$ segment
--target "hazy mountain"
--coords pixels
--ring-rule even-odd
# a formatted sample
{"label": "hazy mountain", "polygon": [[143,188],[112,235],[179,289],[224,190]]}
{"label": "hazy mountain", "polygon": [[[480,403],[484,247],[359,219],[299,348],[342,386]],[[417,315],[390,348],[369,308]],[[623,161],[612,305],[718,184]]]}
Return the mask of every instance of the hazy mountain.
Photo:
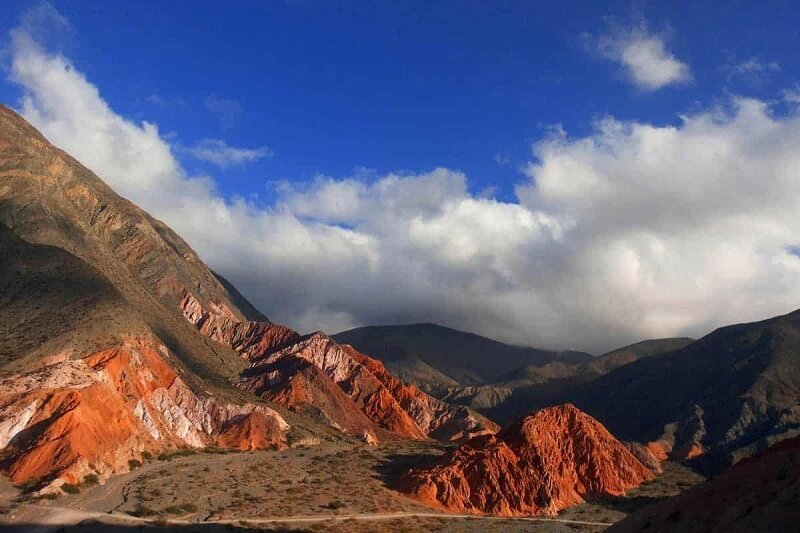
{"label": "hazy mountain", "polygon": [[542,365],[531,365],[516,369],[504,375],[494,383],[470,387],[432,386],[425,389],[437,396],[451,402],[467,405],[486,414],[501,423],[507,423],[525,414],[533,409],[553,404],[554,398],[569,398],[570,391],[578,390],[585,384],[617,368],[642,358],[649,357],[683,347],[692,342],[690,338],[668,338],[642,341],[578,363],[569,363],[560,361],[552,362]]}
{"label": "hazy mountain", "polygon": [[511,345],[478,335],[428,323],[406,325],[362,327],[339,333],[333,336],[338,342],[350,344],[362,351],[372,354],[379,359],[392,371],[410,381],[431,385],[458,386],[477,385],[494,382],[505,374],[530,365],[540,366],[552,362],[576,363],[591,360],[591,354],[573,351],[556,351]]}

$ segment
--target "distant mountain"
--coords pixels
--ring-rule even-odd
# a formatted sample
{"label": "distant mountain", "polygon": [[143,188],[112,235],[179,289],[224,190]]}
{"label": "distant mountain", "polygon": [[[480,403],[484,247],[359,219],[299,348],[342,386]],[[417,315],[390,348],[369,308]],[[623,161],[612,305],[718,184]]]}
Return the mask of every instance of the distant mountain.
{"label": "distant mountain", "polygon": [[345,434],[372,442],[386,438],[462,440],[498,429],[494,423],[462,406],[450,405],[402,383],[375,360],[320,333],[304,336],[269,321],[225,280],[213,273],[177,233],[116,193],[88,169],[49,142],[13,111],[0,105],[0,452],[3,470],[14,482],[57,493],[63,483],[76,484],[126,471],[149,456],[176,448],[209,446],[242,450],[286,447],[301,439]]}
{"label": "distant mountain", "polygon": [[600,423],[570,404],[543,409],[522,418],[497,434],[478,437],[440,458],[433,466],[411,471],[403,481],[404,489],[414,497],[428,503],[440,506],[452,512],[471,513],[488,513],[505,516],[554,515],[564,508],[583,502],[584,498],[608,495],[618,496],[655,476],[629,449],[606,430]]}
{"label": "distant mountain", "polygon": [[800,437],[795,437],[776,444],[754,456],[743,460],[708,482],[692,488],[666,501],[644,508],[611,527],[608,532],[665,533],[713,533],[797,531],[800,520]]}
{"label": "distant mountain", "polygon": [[723,327],[680,349],[635,361],[620,367],[568,393],[552,398],[553,403],[568,399],[600,420],[614,433],[627,440],[650,441],[664,449],[664,453],[679,457],[703,456],[702,461],[713,467],[727,464],[766,446],[774,441],[800,431],[800,310],[786,315],[759,322]]}
{"label": "distant mountain", "polygon": [[531,365],[516,369],[503,376],[496,382],[480,386],[466,387],[430,387],[426,389],[434,395],[447,401],[467,405],[486,414],[500,423],[507,423],[523,415],[531,410],[553,404],[554,398],[569,399],[570,391],[578,390],[585,384],[615,369],[642,358],[650,357],[684,347],[693,341],[688,338],[667,338],[649,340],[636,343],[578,363],[553,362],[543,365]]}
{"label": "distant mountain", "polygon": [[592,355],[575,351],[556,351],[511,345],[478,335],[428,323],[407,325],[362,327],[339,333],[332,337],[338,342],[351,345],[361,351],[371,354],[383,362],[388,369],[409,381],[429,385],[452,386],[466,386],[493,383],[506,374],[530,365],[540,366],[552,362],[575,363],[591,360]]}

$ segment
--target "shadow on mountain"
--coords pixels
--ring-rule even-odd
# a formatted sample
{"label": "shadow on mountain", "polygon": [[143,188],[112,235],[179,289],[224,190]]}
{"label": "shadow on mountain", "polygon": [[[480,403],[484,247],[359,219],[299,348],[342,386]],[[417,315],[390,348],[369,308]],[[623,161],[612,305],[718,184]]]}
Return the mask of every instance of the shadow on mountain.
{"label": "shadow on mountain", "polygon": [[410,450],[409,452],[401,452],[388,455],[373,468],[376,474],[374,478],[380,480],[389,488],[396,489],[403,477],[410,469],[419,468],[427,468],[433,466],[437,461],[441,459],[441,453],[431,453],[431,451]]}
{"label": "shadow on mountain", "polygon": [[608,496],[604,497],[599,497],[587,498],[587,502],[600,506],[606,509],[623,513],[629,514],[648,506],[656,504],[671,498],[670,496],[637,496],[619,497]]}

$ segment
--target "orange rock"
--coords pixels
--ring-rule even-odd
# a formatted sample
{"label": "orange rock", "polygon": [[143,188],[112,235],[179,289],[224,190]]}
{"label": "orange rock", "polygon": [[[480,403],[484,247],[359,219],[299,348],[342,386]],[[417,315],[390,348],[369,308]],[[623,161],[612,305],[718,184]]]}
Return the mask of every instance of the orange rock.
{"label": "orange rock", "polygon": [[672,448],[665,443],[661,441],[651,441],[646,444],[646,446],[651,452],[658,461],[666,461],[669,457],[669,453]]}
{"label": "orange rock", "polygon": [[407,386],[390,374],[380,362],[365,355],[346,345],[340,345],[321,332],[302,337],[286,327],[264,322],[241,322],[229,313],[219,314],[213,304],[210,309],[204,308],[190,291],[184,291],[180,304],[184,317],[204,335],[232,348],[250,361],[250,367],[244,372],[241,387],[294,410],[299,410],[305,405],[319,409],[332,424],[357,437],[366,428],[372,429],[376,426],[401,436],[413,439],[435,438],[442,440],[464,441],[476,435],[492,433],[500,429],[494,423],[462,406],[451,405],[428,396],[415,387]]}
{"label": "orange rock", "polygon": [[456,512],[469,513],[488,513],[505,516],[552,515],[565,508],[582,502],[587,495],[619,495],[643,482],[654,478],[654,474],[598,422],[570,404],[538,410],[495,435],[479,436],[447,454],[434,467],[410,471],[403,483],[403,490],[421,501]]}
{"label": "orange rock", "polygon": [[264,406],[226,404],[207,396],[199,396],[187,386],[161,354],[169,353],[165,347],[151,338],[130,338],[122,345],[99,351],[79,360],[64,359],[26,374],[8,378],[0,382],[0,448],[10,447],[10,456],[6,464],[7,473],[15,483],[35,482],[53,490],[63,482],[80,483],[88,473],[104,478],[114,473],[127,471],[131,460],[141,461],[144,453],[185,446],[200,447],[211,445],[240,449],[281,448],[286,446],[285,436],[289,426],[278,413]]}

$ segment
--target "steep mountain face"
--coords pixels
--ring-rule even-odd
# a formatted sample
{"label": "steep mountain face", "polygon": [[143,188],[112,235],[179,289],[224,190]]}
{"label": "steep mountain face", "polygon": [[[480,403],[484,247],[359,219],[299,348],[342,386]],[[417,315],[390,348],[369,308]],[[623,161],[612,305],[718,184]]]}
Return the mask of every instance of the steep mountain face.
{"label": "steep mountain face", "polygon": [[425,387],[428,392],[445,401],[468,406],[502,423],[506,423],[516,419],[533,409],[553,404],[556,397],[560,401],[569,401],[571,391],[577,391],[585,384],[615,369],[642,358],[650,357],[684,347],[693,341],[687,338],[667,338],[643,341],[579,363],[569,363],[557,361],[538,366],[533,365],[515,369],[493,383],[470,387],[435,386]]}
{"label": "steep mountain face", "polygon": [[[65,482],[80,482],[87,474],[103,478],[124,470],[147,454],[180,447],[280,448],[296,437],[331,433],[336,428],[356,433],[366,429],[370,441],[378,431],[409,438],[464,438],[496,427],[462,407],[452,407],[404,386],[372,360],[319,334],[304,338],[285,327],[272,324],[224,280],[216,276],[176,233],[115,193],[86,168],[50,143],[13,111],[0,106],[0,431],[1,467],[13,481],[53,490]],[[321,420],[291,410],[301,405],[332,413]]]}
{"label": "steep mountain face", "polygon": [[591,355],[581,352],[567,351],[561,352],[509,345],[487,338],[433,324],[413,324],[396,326],[369,326],[338,333],[332,337],[338,342],[351,345],[360,351],[372,354],[384,363],[390,371],[407,381],[434,386],[472,386],[495,382],[505,374],[526,366],[535,365],[539,366],[552,362],[574,363],[591,360]]}
{"label": "steep mountain face", "polygon": [[741,461],[707,483],[692,488],[667,501],[648,507],[629,516],[609,529],[614,532],[718,532],[795,531],[800,523],[800,437],[795,437],[778,443],[756,455]]}
{"label": "steep mountain face", "polygon": [[446,455],[433,467],[411,471],[404,481],[404,489],[417,499],[455,512],[474,513],[489,513],[506,516],[553,515],[560,510],[584,501],[585,497],[595,495],[621,495],[627,490],[654,478],[654,474],[598,422],[570,404],[540,410],[521,419],[497,434],[477,437]]}
{"label": "steep mountain face", "polygon": [[276,411],[265,406],[231,404],[194,393],[170,365],[171,356],[168,349],[153,337],[127,339],[123,344],[75,360],[63,353],[42,362],[42,367],[23,375],[13,376],[0,382],[0,445],[9,456],[5,466],[11,480],[18,483],[47,484],[45,492],[58,488],[64,482],[79,484],[88,474],[104,478],[113,473],[128,470],[131,459],[141,461],[143,455],[177,447],[205,447],[211,445],[242,450],[285,447],[288,424]]}
{"label": "steep mountain face", "polygon": [[694,458],[710,467],[724,466],[800,429],[800,361],[796,355],[800,350],[800,311],[760,322],[724,327],[681,349],[625,365],[571,393],[567,398],[603,422],[617,435],[628,440],[651,441],[666,454],[681,458]]}
{"label": "steep mountain face", "polygon": [[[429,437],[441,440],[466,440],[476,435],[495,432],[498,428],[495,424],[463,407],[451,405],[432,398],[415,387],[406,385],[387,371],[382,364],[347,345],[340,345],[323,333],[301,336],[285,327],[266,323],[242,322],[219,306],[205,310],[188,291],[181,304],[185,317],[205,335],[232,348],[247,358],[249,365],[241,380],[241,387],[292,409],[299,409],[306,405],[317,406],[325,418],[350,433],[361,434],[374,431],[376,426],[409,438],[420,439]],[[337,402],[315,401],[329,396],[336,396]],[[350,401],[341,400],[339,391],[343,391]],[[353,404],[360,413],[353,413]]]}

